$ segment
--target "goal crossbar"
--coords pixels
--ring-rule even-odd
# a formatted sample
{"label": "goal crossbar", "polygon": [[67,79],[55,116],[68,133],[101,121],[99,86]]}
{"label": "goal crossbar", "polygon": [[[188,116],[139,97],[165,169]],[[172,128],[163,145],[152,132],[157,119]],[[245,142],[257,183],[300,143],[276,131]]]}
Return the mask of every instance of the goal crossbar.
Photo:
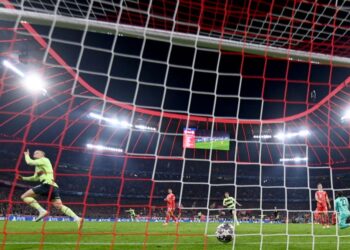
{"label": "goal crossbar", "polygon": [[316,64],[332,64],[336,66],[341,66],[350,67],[350,58],[319,53],[302,51],[244,42],[193,34],[150,28],[141,27],[123,24],[118,24],[94,20],[47,14],[15,9],[0,8],[0,16],[4,19],[8,19],[12,20],[20,16],[22,21],[26,21],[33,24],[50,25],[53,21],[57,27],[84,30],[87,26],[89,31],[111,34],[120,34],[132,37],[141,37],[146,36],[149,40],[168,41],[171,39],[171,43],[191,46],[195,46],[217,50],[230,51],[244,51],[249,53],[290,60],[310,62]]}

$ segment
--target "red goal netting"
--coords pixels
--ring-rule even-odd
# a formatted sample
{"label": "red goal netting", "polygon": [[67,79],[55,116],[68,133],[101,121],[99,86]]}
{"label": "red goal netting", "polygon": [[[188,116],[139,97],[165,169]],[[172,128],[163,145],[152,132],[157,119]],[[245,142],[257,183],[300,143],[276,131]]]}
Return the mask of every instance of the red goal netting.
{"label": "red goal netting", "polygon": [[[229,191],[242,205],[237,211],[239,220],[263,224],[272,220],[272,213],[277,206],[284,226],[276,235],[286,247],[293,246],[293,236],[310,237],[313,248],[318,234],[313,222],[306,232],[301,233],[288,224],[303,219],[304,224],[314,221],[316,183],[322,182],[330,198],[334,199],[336,191],[342,190],[349,194],[349,97],[349,1],[334,0],[304,1],[295,0],[273,1],[147,0],[94,1],[4,0],[0,3],[0,224],[2,248],[7,249],[16,246],[33,245],[43,250],[66,240],[72,248],[102,246],[127,248],[130,244],[151,249],[162,241],[168,247],[184,249],[192,243],[206,249],[221,247],[213,237],[217,223],[230,219],[222,203],[223,193]],[[33,184],[16,180],[17,175],[30,176],[34,170],[25,164],[23,153],[27,149],[42,149],[51,160],[63,202],[85,220],[81,231],[67,223],[57,224],[56,221],[68,221],[45,197],[39,202],[51,212],[43,224],[30,224],[37,212],[19,198]],[[166,207],[164,200],[168,187],[174,190],[181,213],[181,222],[173,227],[163,228],[156,226],[164,220]],[[237,228],[232,247],[244,246],[246,237],[256,237],[256,247],[263,248],[272,234],[261,227],[241,232]],[[33,72],[41,76],[44,84],[35,95],[31,90],[37,88],[38,79],[23,81]],[[336,228],[328,237],[335,237],[338,249],[341,242],[340,234]],[[129,218],[128,209],[134,209],[137,215],[134,222]],[[190,222],[198,222],[192,231]],[[189,139],[188,135],[193,132],[196,138]]]}

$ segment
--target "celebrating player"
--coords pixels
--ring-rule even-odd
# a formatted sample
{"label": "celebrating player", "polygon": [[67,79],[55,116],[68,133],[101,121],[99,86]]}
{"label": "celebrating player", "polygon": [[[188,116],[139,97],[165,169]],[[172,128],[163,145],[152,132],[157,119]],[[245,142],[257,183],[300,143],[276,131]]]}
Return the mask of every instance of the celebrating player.
{"label": "celebrating player", "polygon": [[317,204],[316,213],[319,217],[323,226],[323,228],[329,228],[329,225],[328,208],[330,209],[331,209],[331,207],[327,192],[323,190],[323,187],[321,183],[317,184],[318,190],[315,194],[315,198],[317,202]]}
{"label": "celebrating player", "polygon": [[78,225],[78,229],[80,229],[82,225],[82,219],[73,212],[69,207],[65,206],[62,202],[59,194],[59,190],[58,186],[54,180],[53,168],[49,159],[45,157],[45,153],[40,150],[36,150],[33,156],[34,160],[30,158],[29,150],[24,152],[25,162],[31,166],[35,166],[35,172],[33,176],[25,177],[18,175],[17,179],[27,181],[40,182],[41,184],[30,189],[21,195],[21,199],[27,204],[32,207],[38,210],[39,214],[35,221],[39,221],[48,215],[48,211],[43,208],[37,201],[35,198],[38,195],[47,196],[50,194],[50,199],[54,207],[59,210],[66,215],[72,217]]}
{"label": "celebrating player", "polygon": [[162,225],[168,225],[168,223],[170,219],[170,216],[177,224],[178,220],[174,214],[175,210],[175,200],[176,198],[172,191],[173,190],[169,188],[168,190],[168,194],[166,198],[163,200],[167,202],[167,207],[166,220],[164,224]]}
{"label": "celebrating player", "polygon": [[337,197],[335,201],[335,209],[337,213],[338,218],[339,228],[342,229],[349,227],[350,227],[350,223],[346,223],[347,219],[350,217],[349,204],[348,200],[344,195],[342,191],[338,191],[337,193]]}
{"label": "celebrating player", "polygon": [[229,192],[225,192],[224,197],[225,195],[223,202],[223,206],[229,208],[231,213],[232,214],[234,223],[238,226],[239,224],[236,213],[236,203],[239,206],[241,206],[241,204],[237,202],[235,198],[231,197],[229,194]]}
{"label": "celebrating player", "polygon": [[129,213],[130,218],[132,222],[135,221],[136,215],[135,210],[131,208],[130,209],[125,211],[128,213]]}

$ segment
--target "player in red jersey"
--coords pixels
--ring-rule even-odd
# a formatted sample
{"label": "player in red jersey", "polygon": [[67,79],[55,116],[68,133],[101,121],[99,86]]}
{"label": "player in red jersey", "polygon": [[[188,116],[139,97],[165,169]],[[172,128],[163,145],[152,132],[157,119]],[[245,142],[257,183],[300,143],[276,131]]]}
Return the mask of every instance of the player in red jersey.
{"label": "player in red jersey", "polygon": [[178,220],[177,218],[174,214],[175,210],[175,200],[176,198],[172,191],[173,190],[169,188],[168,190],[168,194],[166,198],[163,200],[167,202],[167,206],[166,221],[163,225],[168,225],[168,223],[170,219],[170,216],[177,224]]}
{"label": "player in red jersey", "polygon": [[320,182],[317,186],[318,190],[315,194],[315,198],[317,202],[316,214],[318,215],[323,226],[323,228],[329,228],[329,222],[328,209],[331,209],[331,207],[327,192],[323,190],[323,187],[321,183]]}

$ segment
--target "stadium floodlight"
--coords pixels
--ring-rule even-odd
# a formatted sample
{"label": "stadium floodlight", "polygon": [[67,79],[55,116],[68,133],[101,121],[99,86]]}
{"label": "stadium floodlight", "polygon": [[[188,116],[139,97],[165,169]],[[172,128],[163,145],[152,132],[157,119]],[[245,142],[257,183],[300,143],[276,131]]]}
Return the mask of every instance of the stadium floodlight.
{"label": "stadium floodlight", "polygon": [[3,63],[4,66],[12,71],[18,75],[22,77],[26,76],[25,75],[24,73],[17,68],[10,62],[8,60],[4,60]]}
{"label": "stadium floodlight", "polygon": [[101,116],[101,120],[105,121],[106,122],[111,124],[112,125],[121,125],[121,123],[118,119],[112,118],[108,118]]}
{"label": "stadium floodlight", "polygon": [[23,78],[22,82],[25,88],[32,92],[42,92],[44,95],[47,92],[44,87],[44,82],[41,77],[37,74],[33,73],[34,74],[25,75]]}
{"label": "stadium floodlight", "polygon": [[256,139],[271,139],[272,137],[272,135],[266,135],[268,134],[264,135],[254,135],[253,138]]}
{"label": "stadium floodlight", "polygon": [[47,92],[43,85],[45,85],[43,79],[38,74],[34,73],[28,74],[29,75],[24,74],[21,70],[15,67],[12,63],[7,60],[4,60],[3,63],[4,66],[12,71],[21,77],[22,77],[22,83],[26,89],[32,92],[40,92],[44,95],[46,95]]}
{"label": "stadium floodlight", "polygon": [[283,133],[281,132],[275,135],[274,138],[281,140],[297,137],[299,136],[300,137],[306,137],[311,133],[307,130],[300,130],[299,132],[295,132]]}
{"label": "stadium floodlight", "polygon": [[115,118],[111,118],[105,117],[95,113],[91,112],[90,114],[89,112],[89,117],[103,121],[110,124],[114,126],[119,126],[125,128],[133,128],[145,131],[156,131],[156,128],[143,125],[138,125],[132,126],[134,125],[126,121],[119,121],[119,120]]}
{"label": "stadium floodlight", "polygon": [[306,161],[305,162],[309,159],[306,157],[294,157],[292,158],[282,158],[281,157],[280,162],[293,162],[297,163],[302,161]]}
{"label": "stadium floodlight", "polygon": [[91,112],[89,113],[89,117],[96,119],[102,119],[102,116],[99,115],[95,113]]}
{"label": "stadium floodlight", "polygon": [[126,121],[121,121],[120,124],[122,127],[130,127],[130,128],[134,126]]}
{"label": "stadium floodlight", "polygon": [[309,135],[311,133],[307,130],[302,130],[298,132],[298,136],[305,137]]}
{"label": "stadium floodlight", "polygon": [[135,125],[135,128],[138,129],[143,130],[156,131],[156,128],[143,125]]}
{"label": "stadium floodlight", "polygon": [[89,117],[100,120],[115,126],[128,127],[132,127],[132,124],[129,123],[125,121],[119,121],[119,120],[115,118],[111,118],[105,117],[101,115],[91,112],[90,114],[89,112]]}
{"label": "stadium floodlight", "polygon": [[88,149],[100,151],[107,151],[112,152],[123,153],[123,149],[119,148],[115,148],[102,145],[87,144],[86,146]]}
{"label": "stadium floodlight", "polygon": [[350,110],[349,108],[341,118],[342,121],[347,120],[349,120],[350,118]]}

